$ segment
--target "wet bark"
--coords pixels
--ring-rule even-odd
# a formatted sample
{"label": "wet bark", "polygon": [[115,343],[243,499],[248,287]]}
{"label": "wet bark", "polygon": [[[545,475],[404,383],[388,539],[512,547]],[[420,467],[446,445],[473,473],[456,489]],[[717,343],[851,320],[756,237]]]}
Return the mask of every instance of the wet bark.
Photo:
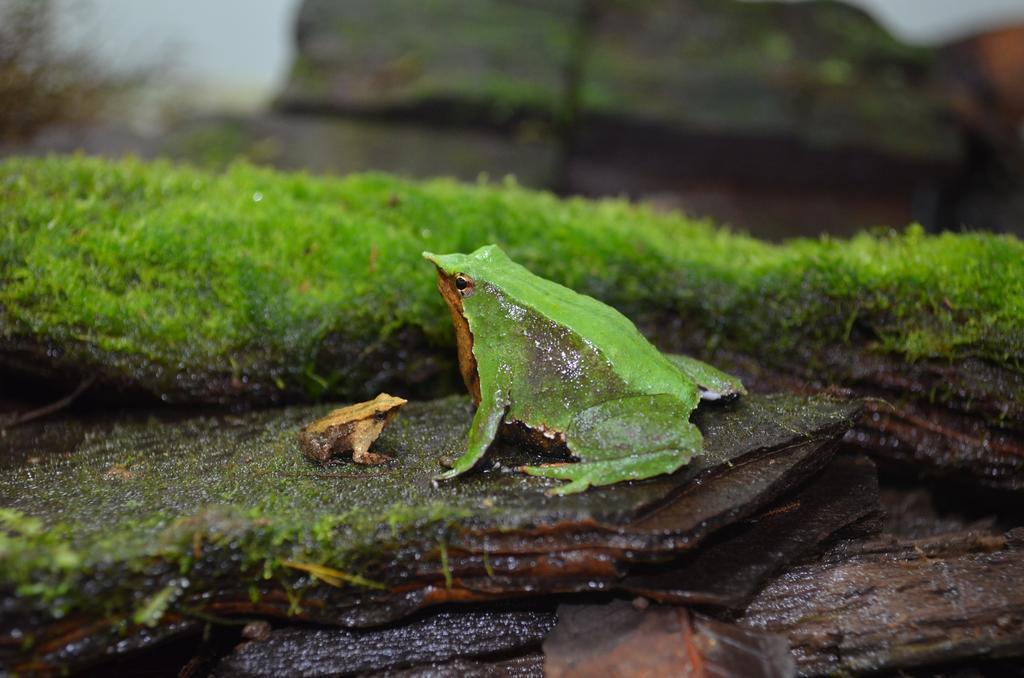
{"label": "wet bark", "polygon": [[710,338],[703,333],[689,333],[679,321],[665,323],[645,322],[641,326],[652,329],[653,340],[665,350],[698,356],[742,376],[747,387],[756,392],[786,392],[806,394],[824,391],[845,397],[866,398],[866,414],[844,438],[846,447],[863,451],[891,469],[925,478],[938,476],[963,483],[1013,491],[1024,489],[1024,398],[1024,373],[977,358],[952,361],[922,359],[914,362],[876,350],[868,337],[853,337],[849,343],[799,351],[789,356],[738,353],[726,345],[712,355],[704,353]]}
{"label": "wet bark", "polygon": [[1003,534],[967,531],[909,540],[885,536],[866,541],[842,543],[821,558],[788,571],[758,594],[740,622],[746,628],[782,634],[788,638],[802,676],[849,671],[877,671],[947,663],[966,658],[1020,656],[1024,649],[1024,551],[1024,531],[1019,528]]}

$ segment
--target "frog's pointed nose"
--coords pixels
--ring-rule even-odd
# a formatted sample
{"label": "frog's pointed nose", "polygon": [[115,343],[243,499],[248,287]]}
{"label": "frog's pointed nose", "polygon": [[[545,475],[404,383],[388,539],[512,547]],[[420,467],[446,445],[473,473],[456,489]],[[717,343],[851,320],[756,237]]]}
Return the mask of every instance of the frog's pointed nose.
{"label": "frog's pointed nose", "polygon": [[447,272],[447,267],[443,261],[444,255],[435,254],[424,250],[422,253],[423,258],[431,262],[439,269]]}

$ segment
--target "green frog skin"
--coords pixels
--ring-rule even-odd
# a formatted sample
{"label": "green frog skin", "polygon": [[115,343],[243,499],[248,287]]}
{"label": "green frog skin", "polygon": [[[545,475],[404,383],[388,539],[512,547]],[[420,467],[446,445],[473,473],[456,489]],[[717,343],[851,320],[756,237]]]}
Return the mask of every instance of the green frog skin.
{"label": "green frog skin", "polygon": [[629,319],[607,304],[535,275],[509,258],[498,246],[488,245],[470,254],[422,255],[437,267],[438,287],[449,308],[456,331],[460,372],[478,407],[469,431],[467,449],[438,480],[455,478],[479,464],[502,426],[525,430],[531,439],[567,450],[575,462],[520,467],[527,474],[568,481],[549,493],[568,495],[594,486],[647,478],[676,471],[702,450],[702,434],[688,419],[700,400],[732,397],[746,392],[739,380],[696,359],[665,355],[646,340]]}

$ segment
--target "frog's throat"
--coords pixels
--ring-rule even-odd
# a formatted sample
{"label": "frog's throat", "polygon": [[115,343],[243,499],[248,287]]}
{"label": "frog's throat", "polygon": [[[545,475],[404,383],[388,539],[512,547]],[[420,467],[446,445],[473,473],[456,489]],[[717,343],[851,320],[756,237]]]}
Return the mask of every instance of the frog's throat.
{"label": "frog's throat", "polygon": [[464,315],[461,296],[455,286],[453,278],[444,273],[439,266],[438,271],[437,286],[448,307],[452,319],[457,341],[458,358],[460,373],[467,388],[477,405],[481,402],[481,395],[477,362],[473,352],[473,336],[467,320]]}

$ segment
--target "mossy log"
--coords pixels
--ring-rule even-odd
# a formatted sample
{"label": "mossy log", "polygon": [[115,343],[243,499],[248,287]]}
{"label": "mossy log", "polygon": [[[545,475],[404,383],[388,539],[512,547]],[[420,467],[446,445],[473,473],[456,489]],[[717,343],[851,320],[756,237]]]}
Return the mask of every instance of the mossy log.
{"label": "mossy log", "polygon": [[457,0],[442,0],[425,5],[415,0],[354,3],[344,7],[328,2],[304,2],[296,18],[298,53],[285,89],[276,105],[286,111],[370,112],[375,114],[434,106],[447,123],[485,122],[498,125],[526,109],[536,112],[542,121],[557,117],[565,106],[565,66],[572,60],[576,41],[576,19],[584,5],[578,0],[554,0],[540,4],[490,0],[468,3]]}
{"label": "mossy log", "polygon": [[[615,588],[655,600],[734,606],[739,610],[780,564],[788,563],[840,531],[849,535],[851,523],[863,524],[861,519],[878,509],[878,488],[871,463],[862,457],[839,457],[797,490],[762,512],[702,541],[696,551],[680,556],[676,562],[645,566],[640,574],[628,576]],[[266,640],[244,643],[218,665],[215,675],[271,676],[286,673],[289,667],[301,665],[305,673],[340,675],[362,671],[392,671],[405,665],[452,663],[488,653],[524,660],[535,653],[557,619],[561,625],[564,608],[549,596],[525,604],[508,602],[480,609],[465,606],[375,629],[323,629],[287,628],[274,631]],[[613,630],[605,627],[621,617],[622,605],[613,604],[603,613],[597,613],[594,620],[601,632],[589,625],[587,630],[605,636],[601,643],[586,632],[571,640],[570,654],[619,645],[622,653],[634,658],[643,655],[655,663],[669,663],[679,657],[671,646],[660,654],[638,646],[637,638],[630,640],[621,625]],[[795,666],[785,640],[768,647],[743,645],[737,650],[728,640],[722,647],[726,664],[750,662],[753,656]],[[672,511],[678,515],[692,509],[692,504],[674,504]],[[733,672],[750,675],[751,665],[733,667]],[[541,580],[536,590],[544,590],[548,585]],[[739,632],[737,640],[751,637]],[[694,620],[700,627],[708,620]],[[453,675],[463,675],[453,666]],[[544,673],[538,665],[536,676]]]}
{"label": "mossy log", "polygon": [[[537,4],[496,0],[421,2],[414,0],[367,0],[340,5],[326,0],[304,0],[297,17],[297,53],[287,85],[275,104],[281,111],[351,117],[369,113],[378,119],[419,119],[438,125],[494,128],[513,136],[555,136],[573,150],[572,136],[600,136],[609,123],[635,134],[656,125],[667,136],[698,130],[709,133],[799,139],[805,147],[873,149],[889,155],[949,162],[961,153],[954,128],[926,84],[937,55],[933,49],[900,43],[866,12],[841,3],[740,2],[736,0],[705,0],[684,5],[669,1],[626,3],[604,0],[561,0]],[[656,144],[644,150],[660,155]]]}
{"label": "mossy log", "polygon": [[[440,459],[460,449],[472,414],[468,397],[410,403],[376,443],[395,460],[372,470],[345,464],[324,469],[308,461],[298,447],[298,429],[326,408],[288,408],[246,415],[167,422],[146,418],[139,421],[41,424],[11,430],[0,442],[0,560],[0,664],[22,669],[80,666],[193,630],[205,620],[257,615],[351,626],[378,625],[439,603],[504,599],[539,593],[613,590],[631,564],[665,562],[724,527],[757,513],[827,465],[837,441],[859,410],[859,404],[785,396],[751,396],[732,403],[701,407],[696,422],[705,433],[705,453],[679,473],[601,488],[568,497],[548,497],[544,492],[553,482],[498,468],[435,485]],[[493,460],[510,468],[538,457],[506,445],[492,451]]]}
{"label": "mossy log", "polygon": [[739,371],[755,389],[807,391],[831,385],[883,399],[850,441],[873,453],[999,487],[1024,488],[1024,245],[1014,237],[977,234],[927,236],[918,228],[838,240],[798,240],[776,246],[700,222],[616,201],[563,200],[508,184],[465,185],[443,180],[417,183],[377,174],[331,179],[264,171],[240,164],[218,175],[160,163],[108,162],[77,157],[4,161],[0,169],[0,367],[73,386],[84,377],[98,377],[91,393],[117,388],[171,402],[260,404],[328,398],[362,400],[384,390],[408,397],[460,391],[450,322],[421,251],[466,251],[494,241],[535,272],[611,303],[634,319],[662,349],[687,352]]}

